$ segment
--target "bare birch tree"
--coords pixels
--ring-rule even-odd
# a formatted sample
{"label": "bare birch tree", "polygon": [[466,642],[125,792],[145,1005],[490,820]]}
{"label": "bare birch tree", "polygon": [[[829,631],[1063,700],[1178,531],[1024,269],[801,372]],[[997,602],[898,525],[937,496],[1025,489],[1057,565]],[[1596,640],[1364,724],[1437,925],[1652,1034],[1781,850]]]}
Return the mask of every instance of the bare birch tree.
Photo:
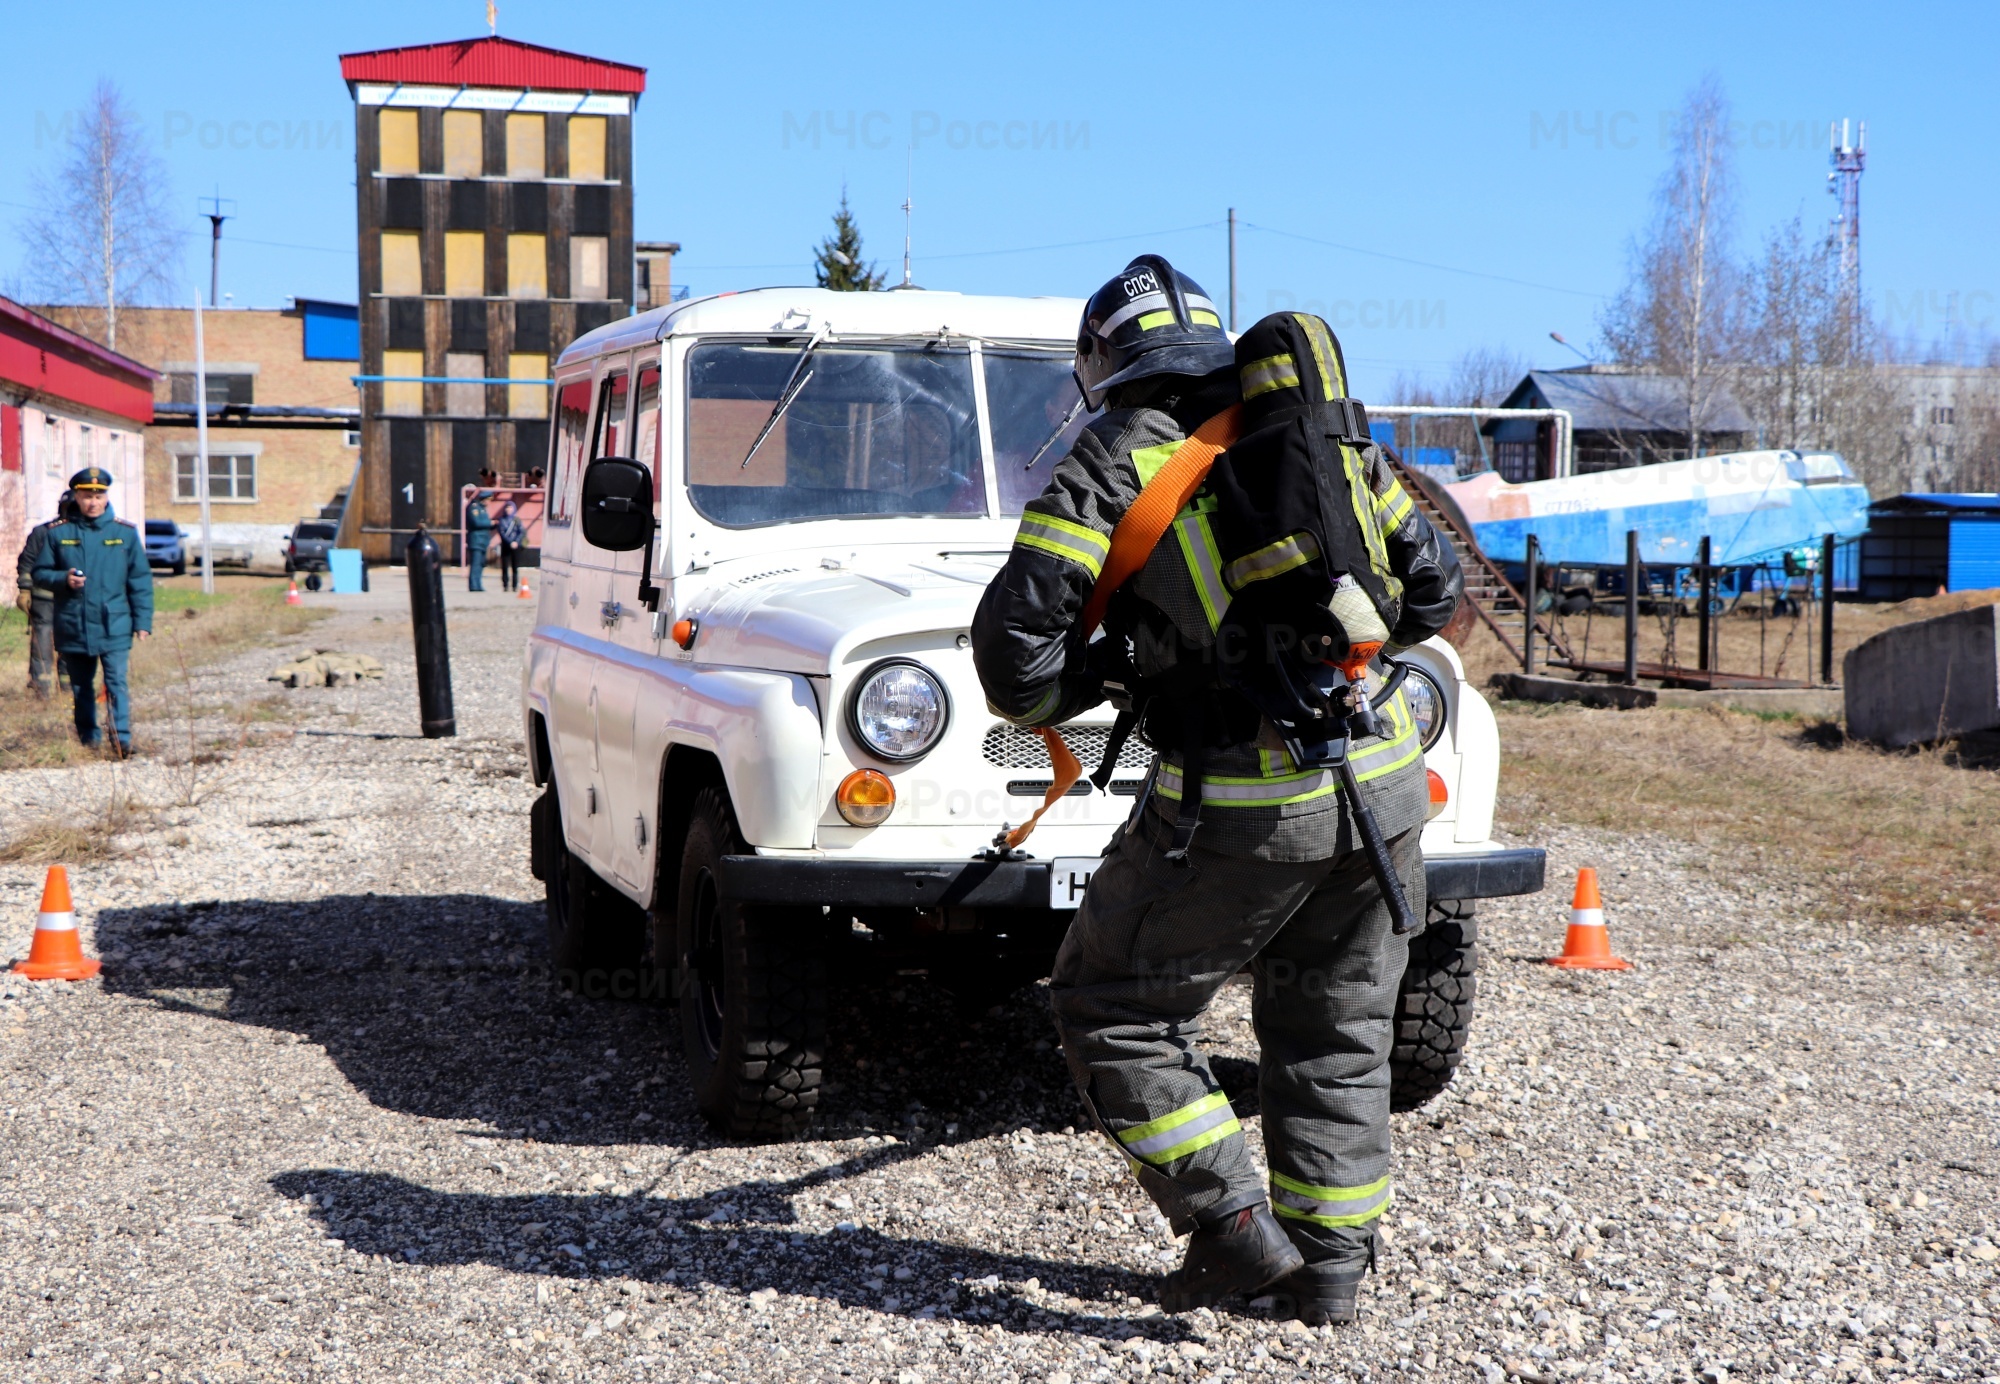
{"label": "bare birch tree", "polygon": [[162,300],[172,289],[181,239],[167,210],[169,192],[164,166],[147,144],[143,124],[110,80],[98,83],[80,119],[72,127],[55,171],[35,177],[30,187],[36,208],[21,226],[27,261],[23,277],[30,292],[46,301],[81,301],[102,314],[100,339],[115,350],[118,339],[118,313],[120,306]]}
{"label": "bare birch tree", "polygon": [[1656,191],[1654,221],[1634,248],[1631,278],[1599,320],[1607,356],[1621,363],[1648,367],[1679,378],[1685,403],[1689,456],[1700,454],[1703,434],[1724,396],[1738,328],[1739,272],[1731,256],[1736,200],[1729,104],[1717,77],[1705,76],[1685,99],[1677,117],[1674,161]]}

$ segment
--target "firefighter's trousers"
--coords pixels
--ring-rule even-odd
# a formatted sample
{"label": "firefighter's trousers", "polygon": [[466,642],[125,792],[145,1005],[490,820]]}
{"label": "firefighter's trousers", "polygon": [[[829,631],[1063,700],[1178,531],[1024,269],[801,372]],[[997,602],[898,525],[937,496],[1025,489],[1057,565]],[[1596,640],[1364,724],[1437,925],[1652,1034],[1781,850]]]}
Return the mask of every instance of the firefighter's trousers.
{"label": "firefighter's trousers", "polygon": [[[1388,1056],[1408,941],[1392,933],[1387,906],[1360,849],[1316,863],[1271,862],[1203,851],[1198,834],[1186,869],[1164,859],[1166,828],[1145,812],[1124,828],[1094,877],[1055,963],[1051,992],[1056,1022],[1078,1090],[1178,1233],[1265,1198],[1266,1191],[1235,1115],[1195,1040],[1200,1016],[1216,992],[1248,962],[1253,972],[1253,1023],[1261,1051],[1258,1088],[1273,1206],[1310,1262],[1368,1260],[1376,1222],[1391,1200]],[[1391,840],[1391,852],[1413,911],[1421,918],[1426,907],[1419,827]]]}

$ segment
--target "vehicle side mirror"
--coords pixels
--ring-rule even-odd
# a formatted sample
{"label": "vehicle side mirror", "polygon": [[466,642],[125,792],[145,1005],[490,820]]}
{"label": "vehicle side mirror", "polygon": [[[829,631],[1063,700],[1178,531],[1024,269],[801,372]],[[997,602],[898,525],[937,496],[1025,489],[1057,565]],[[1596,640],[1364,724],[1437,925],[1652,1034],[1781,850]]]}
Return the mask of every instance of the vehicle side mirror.
{"label": "vehicle side mirror", "polygon": [[589,463],[582,480],[581,495],[582,525],[586,541],[603,551],[632,552],[648,545],[654,534],[652,479],[648,468],[634,460],[620,457],[600,457]]}

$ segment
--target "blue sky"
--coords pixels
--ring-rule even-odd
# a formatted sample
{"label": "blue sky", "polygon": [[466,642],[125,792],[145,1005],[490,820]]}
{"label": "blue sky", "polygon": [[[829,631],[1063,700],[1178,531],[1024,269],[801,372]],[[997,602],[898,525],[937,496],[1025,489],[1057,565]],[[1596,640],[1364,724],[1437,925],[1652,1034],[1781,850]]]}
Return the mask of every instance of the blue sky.
{"label": "blue sky", "polygon": [[[1864,4],[1496,5],[845,5],[609,6],[501,0],[501,33],[650,68],[636,119],[639,233],[684,244],[676,277],[699,292],[808,280],[808,256],[845,184],[874,259],[899,274],[906,167],[914,181],[916,281],[928,288],[1082,296],[1140,250],[1162,251],[1220,296],[1226,288],[1225,209],[1238,208],[1241,319],[1282,307],[1313,307],[1336,322],[1365,398],[1401,371],[1441,374],[1465,348],[1506,345],[1542,365],[1574,361],[1546,333],[1587,344],[1666,160],[1660,122],[1705,70],[1721,76],[1740,119],[1741,249],[1787,216],[1827,220],[1825,123],[1844,115],[1869,121],[1870,168],[1863,182],[1864,283],[1892,328],[1933,337],[1952,315],[2000,332],[2000,162],[1993,153],[1991,55],[2000,48],[2000,9],[1984,3],[1913,5],[1891,15]],[[291,295],[354,299],[352,106],[335,61],[340,52],[466,37],[485,30],[482,0],[282,6],[208,2],[194,8],[120,3],[15,6],[0,69],[0,281],[21,269],[14,227],[31,170],[52,160],[53,130],[101,76],[115,80],[148,123],[188,218],[187,291],[207,281],[206,237],[195,199],[218,188],[239,207],[227,230],[222,285],[237,304],[276,305]]]}

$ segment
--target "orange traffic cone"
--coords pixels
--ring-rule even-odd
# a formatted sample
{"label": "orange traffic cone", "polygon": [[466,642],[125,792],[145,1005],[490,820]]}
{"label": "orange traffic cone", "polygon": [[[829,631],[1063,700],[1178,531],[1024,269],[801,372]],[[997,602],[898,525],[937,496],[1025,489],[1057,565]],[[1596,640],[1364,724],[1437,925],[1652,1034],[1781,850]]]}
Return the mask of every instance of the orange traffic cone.
{"label": "orange traffic cone", "polygon": [[98,974],[102,962],[84,956],[81,949],[64,865],[55,865],[48,872],[29,958],[14,965],[14,971],[31,979],[83,980]]}
{"label": "orange traffic cone", "polygon": [[534,598],[526,578],[521,576],[516,597],[521,600],[530,600]]}
{"label": "orange traffic cone", "polygon": [[303,598],[295,578],[290,580],[285,602],[288,606],[298,606],[303,604]]}
{"label": "orange traffic cone", "polygon": [[1611,954],[1596,873],[1593,867],[1582,867],[1578,873],[1571,915],[1563,955],[1548,960],[1550,965],[1575,969],[1628,970],[1632,963]]}

